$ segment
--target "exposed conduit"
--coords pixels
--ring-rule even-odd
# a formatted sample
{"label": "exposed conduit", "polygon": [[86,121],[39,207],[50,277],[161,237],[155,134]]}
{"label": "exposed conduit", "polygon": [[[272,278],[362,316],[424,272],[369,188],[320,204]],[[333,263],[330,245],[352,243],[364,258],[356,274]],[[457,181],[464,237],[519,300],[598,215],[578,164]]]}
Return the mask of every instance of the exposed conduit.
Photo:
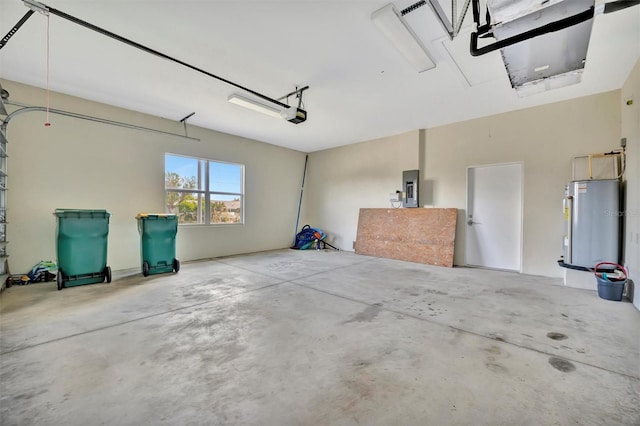
{"label": "exposed conduit", "polygon": [[473,0],[472,6],[473,18],[476,25],[476,31],[471,33],[470,46],[470,52],[472,56],[478,56],[513,45],[517,43],[549,33],[565,29],[591,19],[597,15],[602,13],[607,14],[640,4],[640,0],[620,0],[608,2],[598,6],[593,6],[586,10],[575,15],[552,22],[547,24],[493,43],[482,47],[478,47],[478,38],[493,37],[493,27],[497,24],[492,24],[487,17],[487,22],[483,25],[480,21],[480,0]]}
{"label": "exposed conduit", "polygon": [[20,114],[31,112],[48,112],[52,114],[56,114],[100,123],[125,128],[159,134],[167,135],[193,141],[200,141],[200,139],[174,133],[145,127],[106,119],[97,117],[80,114],[72,112],[54,109],[47,109],[47,107],[31,106],[15,102],[11,102],[5,101],[5,104],[23,107],[7,115],[0,126],[5,132],[11,119]]}
{"label": "exposed conduit", "polygon": [[297,216],[292,247],[293,248],[296,244],[296,236],[298,232],[299,221],[301,212],[301,206],[303,198],[304,187],[307,169],[308,159],[308,153],[305,157],[304,169],[303,174],[302,182],[301,186],[299,203]]}

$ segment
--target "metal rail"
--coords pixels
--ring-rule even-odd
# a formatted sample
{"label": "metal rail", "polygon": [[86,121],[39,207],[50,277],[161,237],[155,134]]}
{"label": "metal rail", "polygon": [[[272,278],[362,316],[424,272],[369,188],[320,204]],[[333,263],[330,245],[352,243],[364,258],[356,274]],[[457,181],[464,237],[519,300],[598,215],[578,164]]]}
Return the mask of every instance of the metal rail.
{"label": "metal rail", "polygon": [[[23,4],[31,9],[9,32],[2,40],[0,44],[0,50],[7,44],[9,40],[29,18],[35,10],[45,15],[52,14],[73,23],[145,52],[161,58],[178,64],[200,73],[247,92],[257,97],[284,108],[289,108],[289,105],[272,98],[222,77],[180,60],[154,49],[93,24],[57,9],[35,0],[23,0]],[[302,89],[295,92],[300,92],[301,97]]]}
{"label": "metal rail", "polygon": [[5,132],[9,123],[14,117],[22,114],[32,112],[47,112],[54,114],[61,115],[84,120],[136,130],[159,134],[167,135],[193,141],[200,141],[200,139],[165,131],[136,125],[82,114],[55,109],[47,109],[46,107],[34,106],[30,106],[21,103],[10,101],[12,102],[4,102],[7,104],[22,107],[22,108],[12,112],[5,117],[0,126]]}

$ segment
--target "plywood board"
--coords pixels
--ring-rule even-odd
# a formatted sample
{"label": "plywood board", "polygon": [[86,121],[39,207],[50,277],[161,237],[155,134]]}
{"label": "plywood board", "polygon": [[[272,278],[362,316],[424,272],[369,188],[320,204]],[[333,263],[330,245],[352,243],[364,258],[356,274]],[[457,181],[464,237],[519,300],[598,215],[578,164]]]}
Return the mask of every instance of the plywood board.
{"label": "plywood board", "polygon": [[408,261],[433,265],[452,267],[453,263],[457,209],[453,208],[422,208],[378,209],[365,208],[360,209],[355,249],[356,253],[360,254]]}

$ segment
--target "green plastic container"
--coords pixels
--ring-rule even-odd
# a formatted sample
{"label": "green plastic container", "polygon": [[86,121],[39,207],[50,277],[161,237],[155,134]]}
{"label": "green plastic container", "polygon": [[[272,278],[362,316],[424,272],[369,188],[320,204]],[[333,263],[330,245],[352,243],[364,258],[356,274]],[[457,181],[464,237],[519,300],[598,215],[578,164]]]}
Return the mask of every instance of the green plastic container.
{"label": "green plastic container", "polygon": [[104,210],[55,209],[54,214],[57,218],[57,247],[58,271],[57,278],[58,290],[67,287],[106,282],[111,282],[111,270],[107,264],[107,240],[109,228],[109,221],[110,213]]}
{"label": "green plastic container", "polygon": [[138,230],[141,237],[141,252],[142,272],[145,277],[151,274],[157,274],[175,271],[177,273],[180,268],[180,263],[176,256],[176,248],[175,239],[177,234],[178,224],[178,215],[171,214],[139,213],[136,217],[138,224]]}

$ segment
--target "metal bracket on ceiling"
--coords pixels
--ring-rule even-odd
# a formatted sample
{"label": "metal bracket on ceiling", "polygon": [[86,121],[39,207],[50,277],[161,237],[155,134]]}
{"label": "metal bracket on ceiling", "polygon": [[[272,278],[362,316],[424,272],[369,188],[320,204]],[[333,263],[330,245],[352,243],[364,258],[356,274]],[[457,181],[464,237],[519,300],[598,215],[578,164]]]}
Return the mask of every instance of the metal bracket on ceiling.
{"label": "metal bracket on ceiling", "polygon": [[26,7],[35,12],[38,12],[46,16],[47,15],[49,14],[49,8],[45,5],[41,3],[34,0],[22,0]]}
{"label": "metal bracket on ceiling", "polygon": [[194,115],[195,115],[195,112],[192,112],[180,120],[180,122],[182,122],[184,126],[184,128],[185,136],[188,136],[187,129],[187,120]]}
{"label": "metal bracket on ceiling", "polygon": [[451,0],[451,11],[452,21],[450,22],[438,0],[421,0],[400,11],[402,17],[403,16],[427,4],[428,4],[436,16],[445,31],[449,36],[451,40],[458,35],[470,4],[471,0],[466,0],[459,15],[457,12],[457,0]]}
{"label": "metal bracket on ceiling", "polygon": [[296,85],[296,90],[285,95],[279,98],[278,97],[278,101],[285,100],[288,104],[288,98],[294,95],[295,95],[298,100],[298,104],[297,108],[301,110],[302,104],[302,96],[304,91],[310,88],[309,87],[308,85],[301,88],[298,88]]}

